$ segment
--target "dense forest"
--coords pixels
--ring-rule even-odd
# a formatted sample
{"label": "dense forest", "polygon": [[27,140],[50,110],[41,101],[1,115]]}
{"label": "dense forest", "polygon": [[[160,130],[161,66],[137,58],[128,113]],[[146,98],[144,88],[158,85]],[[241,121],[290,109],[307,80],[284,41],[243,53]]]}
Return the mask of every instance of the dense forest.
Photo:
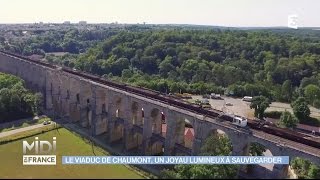
{"label": "dense forest", "polygon": [[[271,100],[291,103],[294,115],[286,111],[277,115],[280,120],[280,125],[286,127],[295,127],[298,121],[302,122],[310,119],[310,110],[307,104],[320,108],[320,32],[308,29],[297,30],[279,29],[246,30],[234,29],[176,27],[148,27],[130,26],[132,27],[94,30],[80,30],[72,28],[67,30],[45,31],[34,31],[30,37],[24,37],[22,31],[12,31],[13,37],[12,39],[3,36],[0,30],[0,49],[28,56],[34,54],[42,55],[46,61],[88,72],[107,78],[168,93],[186,92],[196,94],[218,93],[236,97],[255,96],[250,106],[255,109],[256,116],[262,118],[265,110],[269,105]],[[10,75],[0,74],[0,122],[33,114],[37,114],[41,98],[40,94],[33,94],[24,88],[24,82],[20,79]],[[163,178],[235,178],[237,166],[195,165],[179,165],[170,170],[162,172]],[[307,161],[299,159],[290,162],[300,178],[319,178],[320,168]],[[222,138],[212,137],[205,146],[205,155],[229,155],[231,151],[228,140]],[[258,146],[252,146],[249,154],[261,156],[265,149]],[[53,55],[52,52],[63,52],[64,55]]]}
{"label": "dense forest", "polygon": [[[15,38],[8,39],[8,43],[4,44],[4,42],[6,39],[0,36],[0,47],[4,50],[13,52],[28,56],[33,54],[44,55],[50,52],[67,52],[75,54],[81,53],[90,47],[95,45],[102,40],[115,34],[112,30],[108,31],[91,31],[87,30],[83,31],[80,31],[76,29],[68,29],[70,30],[52,31],[54,30],[46,31],[39,30],[32,32],[29,37],[25,38],[24,37],[22,30],[17,31],[12,31]],[[3,43],[1,47],[1,42]]]}
{"label": "dense forest", "polygon": [[320,107],[320,78],[319,74],[320,60],[320,39],[309,38],[270,32],[224,31],[162,30],[157,31],[133,32],[122,32],[91,48],[84,54],[70,61],[64,60],[65,65],[107,77],[116,76],[118,80],[168,93],[172,92],[211,93],[224,93],[239,97],[247,95],[253,96],[263,95],[277,101],[290,102],[300,96],[305,96],[312,105]]}
{"label": "dense forest", "polygon": [[[320,32],[310,30],[246,30],[224,29],[212,29],[206,28],[197,30],[185,28],[142,28],[133,27],[125,29],[118,29],[95,31],[81,31],[74,29],[67,31],[62,31],[43,33],[20,43],[23,50],[17,51],[25,55],[39,51],[48,52],[71,52],[63,56],[46,55],[46,60],[66,66],[128,83],[153,89],[166,93],[185,92],[200,94],[217,93],[240,97],[247,95],[252,96],[262,95],[274,100],[285,102],[292,102],[300,96],[304,96],[310,105],[320,107],[320,77],[319,73],[320,59]],[[11,46],[5,48],[16,52]]]}
{"label": "dense forest", "polygon": [[18,77],[6,74],[0,73],[0,123],[21,118],[29,117],[38,113],[40,104],[41,103],[42,95],[38,93],[33,94],[24,87],[24,81]]}

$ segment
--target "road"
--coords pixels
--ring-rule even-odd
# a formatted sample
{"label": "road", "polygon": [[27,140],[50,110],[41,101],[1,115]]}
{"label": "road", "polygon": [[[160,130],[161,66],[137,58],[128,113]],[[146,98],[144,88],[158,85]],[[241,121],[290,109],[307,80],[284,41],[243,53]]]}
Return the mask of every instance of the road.
{"label": "road", "polygon": [[40,124],[35,124],[37,125],[33,125],[26,127],[12,130],[0,133],[0,138],[6,137],[7,136],[14,135],[14,134],[22,132],[31,130],[43,127],[43,126],[47,126],[46,125]]}

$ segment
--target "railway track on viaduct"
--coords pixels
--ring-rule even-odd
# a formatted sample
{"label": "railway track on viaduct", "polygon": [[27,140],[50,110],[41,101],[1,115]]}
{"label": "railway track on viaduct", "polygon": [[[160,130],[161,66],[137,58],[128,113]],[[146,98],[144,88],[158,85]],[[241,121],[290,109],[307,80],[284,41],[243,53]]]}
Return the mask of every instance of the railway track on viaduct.
{"label": "railway track on viaduct", "polygon": [[[201,115],[214,119],[218,118],[229,121],[231,119],[227,120],[224,116],[218,116],[223,112],[216,110],[211,111],[214,115],[207,114],[202,111],[200,112],[192,108],[188,108],[188,106],[179,106],[179,104],[171,103],[163,99],[164,95],[159,92],[142,88],[130,86],[125,84],[103,79],[101,77],[93,75],[83,72],[73,70],[69,68],[62,67],[51,64],[45,62],[32,59],[20,55],[9,53],[4,51],[0,51],[2,54],[27,61],[39,65],[44,66],[51,69],[56,69],[60,68],[62,71],[99,83],[115,88],[125,91],[131,90],[128,92],[141,96],[146,97],[159,102],[195,113]],[[296,141],[293,139],[289,139],[281,137],[276,134],[264,132],[264,131],[254,128],[250,128],[252,135],[275,143],[280,142],[279,145],[290,146],[295,149],[305,150],[320,157],[320,143],[316,144],[316,146],[311,146],[306,144],[300,140]],[[146,95],[146,91],[147,92],[155,94],[151,96]],[[167,97],[167,98],[175,99],[171,97]],[[182,101],[180,100],[172,100],[175,101]]]}

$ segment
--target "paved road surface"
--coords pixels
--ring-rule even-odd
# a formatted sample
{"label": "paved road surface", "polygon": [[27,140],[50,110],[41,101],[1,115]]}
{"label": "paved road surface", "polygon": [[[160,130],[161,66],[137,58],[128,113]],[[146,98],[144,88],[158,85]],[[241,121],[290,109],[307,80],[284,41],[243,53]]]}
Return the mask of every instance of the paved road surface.
{"label": "paved road surface", "polygon": [[31,130],[43,127],[44,126],[46,125],[41,124],[37,124],[35,125],[34,125],[22,128],[12,130],[0,133],[0,138],[12,135],[18,133]]}

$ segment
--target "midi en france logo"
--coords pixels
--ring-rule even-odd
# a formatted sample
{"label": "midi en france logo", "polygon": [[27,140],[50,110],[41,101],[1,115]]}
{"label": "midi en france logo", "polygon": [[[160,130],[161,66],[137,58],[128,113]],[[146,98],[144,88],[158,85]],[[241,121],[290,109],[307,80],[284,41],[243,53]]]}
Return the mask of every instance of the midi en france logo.
{"label": "midi en france logo", "polygon": [[53,137],[52,142],[52,143],[48,141],[43,140],[39,140],[39,138],[35,136],[35,139],[30,145],[27,141],[23,141],[23,165],[56,165],[56,154],[55,156],[56,148],[56,137]]}

